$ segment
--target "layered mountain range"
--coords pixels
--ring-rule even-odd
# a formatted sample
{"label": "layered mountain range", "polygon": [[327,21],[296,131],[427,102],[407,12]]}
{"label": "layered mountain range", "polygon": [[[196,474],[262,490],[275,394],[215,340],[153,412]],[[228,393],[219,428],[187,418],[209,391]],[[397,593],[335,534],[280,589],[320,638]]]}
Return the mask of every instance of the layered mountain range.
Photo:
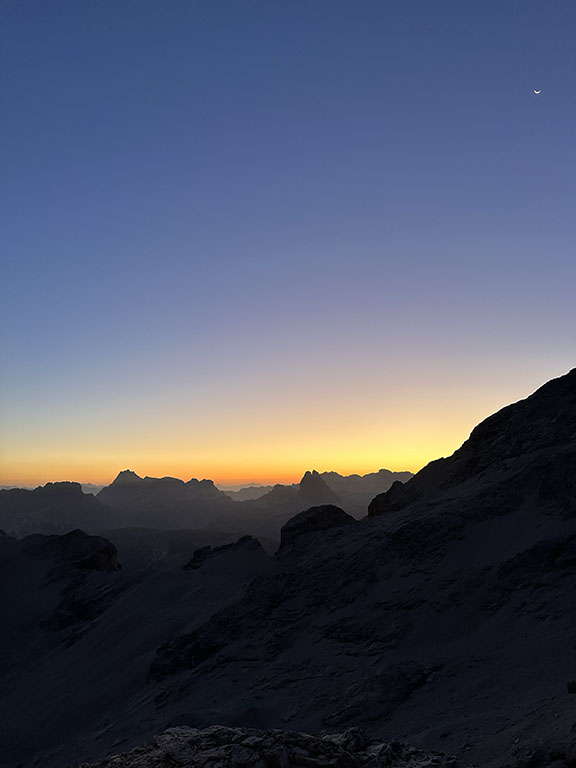
{"label": "layered mountain range", "polygon": [[84,493],[80,484],[73,482],[60,482],[43,485],[33,489],[0,489],[0,529],[17,536],[22,536],[37,533],[49,534],[66,532],[78,527],[91,531],[95,531],[115,526],[116,516],[112,510],[102,504],[91,494]]}
{"label": "layered mountain range", "polygon": [[[236,542],[208,543],[162,570],[140,563],[118,569],[124,555],[105,539],[77,531],[66,536],[0,537],[0,624],[6,628],[0,655],[0,698],[3,716],[0,746],[0,766],[59,768],[127,753],[101,764],[122,766],[193,765],[199,749],[217,749],[212,764],[249,765],[250,749],[264,765],[440,765],[450,760],[427,752],[454,754],[454,762],[492,768],[568,768],[576,764],[576,617],[576,369],[485,420],[453,456],[431,463],[409,480],[375,496],[362,520],[341,508],[335,487],[329,498],[315,492],[327,481],[316,472],[305,476],[297,491],[296,513],[283,520],[278,551],[271,556],[253,536],[240,536]],[[375,762],[397,741],[411,743],[413,762]],[[295,490],[277,487],[269,509],[288,511]],[[352,749],[341,733],[350,728],[363,735]],[[134,748],[168,729],[168,735],[135,752]],[[142,482],[126,475],[118,486]]]}
{"label": "layered mountain range", "polygon": [[[387,469],[381,469],[377,472],[362,475],[354,474],[345,476],[333,471],[320,473],[321,478],[336,495],[344,506],[363,511],[374,496],[387,490],[395,481],[406,482],[414,475],[410,472],[393,472]],[[292,488],[295,494],[298,490],[298,483],[290,486],[260,486],[254,485],[236,490],[224,490],[234,501],[248,501],[262,498],[276,487],[287,488]]]}
{"label": "layered mountain range", "polygon": [[298,485],[276,485],[256,499],[239,502],[217,488],[213,481],[192,479],[187,482],[177,478],[167,477],[161,478],[141,477],[131,470],[122,470],[111,484],[101,489],[96,495],[85,493],[79,483],[52,483],[33,489],[0,489],[0,528],[17,536],[35,533],[63,533],[75,527],[94,533],[136,527],[140,529],[139,540],[143,537],[142,529],[192,530],[213,536],[223,534],[229,536],[246,533],[278,541],[281,526],[293,515],[314,504],[339,503],[356,516],[364,516],[369,502],[377,493],[388,490],[395,481],[404,482],[412,476],[410,472],[392,472],[384,470],[363,476],[356,475],[342,476],[334,472],[320,474],[316,471],[306,472]]}

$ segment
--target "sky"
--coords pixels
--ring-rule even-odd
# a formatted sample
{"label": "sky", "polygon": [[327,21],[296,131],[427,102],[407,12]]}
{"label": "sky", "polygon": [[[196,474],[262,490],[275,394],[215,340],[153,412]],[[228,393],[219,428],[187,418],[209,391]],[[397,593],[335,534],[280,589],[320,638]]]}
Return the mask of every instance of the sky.
{"label": "sky", "polygon": [[576,366],[576,44],[576,5],[570,0],[361,0],[1,0],[0,157],[0,483],[30,485],[61,479],[106,483],[127,466],[142,475],[211,478],[220,483],[295,481],[307,469],[365,473],[382,468],[413,470],[456,449],[481,419]]}

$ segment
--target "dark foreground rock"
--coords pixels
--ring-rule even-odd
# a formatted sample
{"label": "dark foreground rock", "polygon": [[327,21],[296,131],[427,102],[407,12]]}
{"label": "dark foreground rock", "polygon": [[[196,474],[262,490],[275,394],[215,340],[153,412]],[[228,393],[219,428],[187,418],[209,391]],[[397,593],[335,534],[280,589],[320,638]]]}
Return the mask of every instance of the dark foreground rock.
{"label": "dark foreground rock", "polygon": [[285,547],[296,539],[305,534],[318,531],[324,531],[332,528],[350,525],[358,523],[355,519],[340,508],[334,505],[323,505],[310,508],[298,514],[288,521],[281,529],[281,548]]}
{"label": "dark foreground rock", "polygon": [[427,753],[397,742],[388,743],[370,738],[360,729],[351,729],[343,733],[318,736],[279,730],[260,730],[215,726],[204,729],[172,728],[157,736],[146,746],[94,763],[85,763],[79,768],[172,768],[176,766],[183,768],[422,768],[429,766],[440,768],[464,768],[464,764],[441,753]]}

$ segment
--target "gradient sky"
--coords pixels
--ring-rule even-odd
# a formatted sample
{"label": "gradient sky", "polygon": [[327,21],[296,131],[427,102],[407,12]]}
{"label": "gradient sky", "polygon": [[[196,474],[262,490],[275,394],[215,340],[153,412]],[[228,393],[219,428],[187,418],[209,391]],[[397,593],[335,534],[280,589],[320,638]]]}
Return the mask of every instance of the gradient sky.
{"label": "gradient sky", "polygon": [[1,99],[1,483],[33,484],[62,479],[107,482],[127,466],[142,474],[210,477],[222,483],[297,479],[305,469],[369,472],[384,467],[415,470],[431,459],[453,452],[482,418],[576,365],[576,4],[570,0],[361,0],[3,0]]}

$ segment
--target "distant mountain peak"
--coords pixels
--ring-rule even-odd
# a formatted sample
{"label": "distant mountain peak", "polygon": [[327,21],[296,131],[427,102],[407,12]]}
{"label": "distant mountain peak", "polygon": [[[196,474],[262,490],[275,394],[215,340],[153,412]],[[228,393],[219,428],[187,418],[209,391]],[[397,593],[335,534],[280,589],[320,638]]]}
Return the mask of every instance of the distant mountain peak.
{"label": "distant mountain peak", "polygon": [[141,481],[142,479],[138,474],[129,469],[127,469],[120,472],[114,480],[112,484],[115,485]]}
{"label": "distant mountain peak", "polygon": [[71,495],[83,494],[80,483],[69,481],[61,481],[57,482],[49,482],[42,486],[39,486],[33,491],[38,492],[42,492],[43,494],[62,495],[64,494]]}
{"label": "distant mountain peak", "polygon": [[186,484],[190,486],[202,486],[206,488],[211,487],[217,488],[216,487],[213,480],[206,478],[200,480],[193,477]]}
{"label": "distant mountain peak", "polygon": [[327,503],[338,498],[337,494],[333,491],[323,478],[315,469],[311,471],[306,471],[299,484],[298,495],[310,501],[322,503]]}
{"label": "distant mountain peak", "polygon": [[322,477],[315,469],[311,471],[306,471],[301,479],[299,484],[301,490],[309,488],[322,487],[328,487],[325,481]]}

